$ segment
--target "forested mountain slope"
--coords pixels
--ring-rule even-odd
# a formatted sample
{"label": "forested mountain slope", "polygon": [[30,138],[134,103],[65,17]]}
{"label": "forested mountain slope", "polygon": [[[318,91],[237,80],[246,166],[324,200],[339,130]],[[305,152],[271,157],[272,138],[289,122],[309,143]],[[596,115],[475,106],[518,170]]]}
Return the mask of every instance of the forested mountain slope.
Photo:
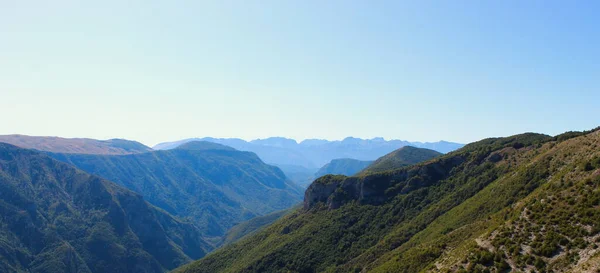
{"label": "forested mountain slope", "polygon": [[305,193],[304,207],[284,217],[267,228],[236,243],[215,252],[196,262],[178,269],[178,272],[363,272],[504,272],[510,269],[517,271],[597,272],[599,263],[600,201],[600,132],[596,130],[582,133],[571,132],[555,137],[530,133],[504,138],[487,139],[468,145],[457,151],[420,164],[390,171],[367,173],[353,177],[325,175],[313,183]]}
{"label": "forested mountain slope", "polygon": [[35,151],[23,149],[0,142],[0,272],[162,272],[203,256],[212,247],[202,239],[200,231],[191,224],[177,220],[165,212],[145,202],[141,196],[111,182],[89,174]]}
{"label": "forested mountain slope", "polygon": [[216,245],[229,228],[240,222],[275,211],[289,208],[301,201],[301,190],[286,179],[285,175],[278,168],[263,163],[254,153],[238,151],[226,146],[207,142],[190,142],[177,149],[138,154],[113,156],[109,155],[52,154],[56,159],[69,163],[83,170],[115,182],[143,195],[146,200],[172,214],[181,217],[189,217],[202,231],[207,238],[212,237]]}

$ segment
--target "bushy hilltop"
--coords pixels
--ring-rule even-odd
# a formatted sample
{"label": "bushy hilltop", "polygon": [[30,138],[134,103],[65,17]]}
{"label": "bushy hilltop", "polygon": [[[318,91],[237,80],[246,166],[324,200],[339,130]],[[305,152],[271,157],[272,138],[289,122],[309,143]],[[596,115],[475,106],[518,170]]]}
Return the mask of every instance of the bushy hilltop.
{"label": "bushy hilltop", "polygon": [[0,272],[70,272],[74,273],[95,272],[163,272],[204,256],[212,247],[202,239],[200,231],[191,224],[177,219],[147,203],[141,196],[111,182],[88,174],[36,151],[22,149],[8,144],[0,143]]}
{"label": "bushy hilltop", "polygon": [[505,272],[509,270],[531,272],[598,272],[600,261],[598,249],[600,233],[600,132],[595,130],[588,132],[570,132],[554,137],[531,133],[504,138],[487,139],[468,145],[457,151],[417,165],[351,177],[341,176],[324,176],[313,183],[305,193],[304,207],[284,217],[265,229],[180,269],[176,272],[450,272]]}
{"label": "bushy hilltop", "polygon": [[410,146],[405,146],[383,156],[375,161],[362,171],[367,172],[378,172],[395,169],[407,166],[412,165],[425,161],[429,160],[442,155],[442,153],[433,150],[422,148],[418,148]]}
{"label": "bushy hilltop", "polygon": [[190,142],[176,149],[127,155],[50,154],[54,158],[73,165],[85,171],[115,182],[143,195],[150,203],[176,216],[188,218],[201,229],[203,236],[218,245],[228,229],[240,222],[276,211],[289,208],[302,201],[301,190],[286,178],[282,171],[275,167],[263,163],[254,153],[238,151],[230,147],[208,142]]}

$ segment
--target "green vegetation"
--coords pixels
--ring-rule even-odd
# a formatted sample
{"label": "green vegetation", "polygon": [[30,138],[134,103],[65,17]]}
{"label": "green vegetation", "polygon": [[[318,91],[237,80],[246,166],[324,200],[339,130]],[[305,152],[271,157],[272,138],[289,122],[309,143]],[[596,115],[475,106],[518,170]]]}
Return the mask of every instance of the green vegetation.
{"label": "green vegetation", "polygon": [[[502,261],[513,264],[517,270],[544,271],[550,271],[575,270],[577,264],[587,261],[586,254],[595,252],[600,242],[597,238],[600,232],[600,212],[597,208],[600,204],[600,173],[593,174],[600,166],[582,164],[593,167],[589,169],[581,169],[571,164],[562,166],[563,170],[557,174],[547,183],[515,207],[506,222],[484,237],[492,246],[484,252],[502,257]],[[476,266],[490,270],[500,270],[494,266],[489,264],[479,264],[475,262]],[[583,162],[595,162],[595,158]]]}
{"label": "green vegetation", "polygon": [[382,157],[375,162],[371,161],[363,161],[349,158],[335,159],[325,165],[314,173],[308,173],[297,168],[292,168],[288,166],[282,166],[283,171],[294,181],[299,181],[301,186],[307,184],[306,187],[316,178],[331,174],[336,175],[344,175],[348,176],[357,174],[362,171],[367,172],[390,170],[416,164],[421,162],[426,161],[441,155],[441,153],[427,149],[405,146]]}
{"label": "green vegetation", "polygon": [[238,151],[226,146],[207,142],[190,142],[177,149],[138,154],[113,156],[107,155],[50,154],[54,158],[71,164],[85,171],[115,182],[143,195],[149,202],[175,216],[187,218],[200,228],[205,238],[217,245],[225,234],[227,230],[236,224],[254,217],[289,208],[301,201],[301,189],[287,180],[285,176],[278,168],[263,163],[254,153]]}
{"label": "green vegetation", "polygon": [[141,196],[111,182],[83,172],[38,152],[22,149],[8,144],[0,143],[0,272],[163,272],[203,256],[213,247],[202,239],[200,231],[191,224],[177,219],[145,202]]}
{"label": "green vegetation", "polygon": [[369,171],[353,177],[327,175],[318,179],[306,190],[304,207],[285,216],[268,227],[219,250],[198,261],[180,268],[175,272],[449,272],[505,272],[509,270],[539,272],[555,271],[596,272],[600,265],[600,238],[599,190],[600,178],[600,131],[573,133],[556,138],[530,133],[504,138],[487,139],[467,145],[462,149],[417,165],[380,172]]}
{"label": "green vegetation", "polygon": [[410,146],[405,146],[390,153],[378,159],[369,166],[363,172],[365,173],[372,172],[379,172],[396,169],[407,166],[430,160],[443,154],[436,151],[422,148],[417,148]]}

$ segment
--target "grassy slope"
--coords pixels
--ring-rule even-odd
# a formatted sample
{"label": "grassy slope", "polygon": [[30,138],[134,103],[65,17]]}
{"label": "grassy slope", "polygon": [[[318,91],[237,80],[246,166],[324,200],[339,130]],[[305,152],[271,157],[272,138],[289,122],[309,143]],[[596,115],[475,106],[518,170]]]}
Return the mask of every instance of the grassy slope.
{"label": "grassy slope", "polygon": [[592,272],[600,269],[597,264],[599,240],[600,226],[600,190],[600,131],[585,136],[557,143],[548,143],[526,167],[522,167],[519,172],[529,172],[536,170],[541,173],[547,172],[545,182],[531,194],[508,207],[491,216],[484,232],[480,232],[478,237],[472,236],[464,243],[458,246],[462,251],[445,251],[437,270],[482,272],[486,270],[497,271],[510,267],[519,271],[530,271],[579,272],[583,271]]}
{"label": "grassy slope", "polygon": [[[337,190],[324,202],[311,206],[309,211],[299,210],[283,218],[264,230],[179,270],[185,272],[355,272],[363,271],[384,272],[404,272],[460,270],[461,266],[468,270],[488,266],[487,270],[513,265],[523,269],[521,259],[535,264],[537,258],[547,264],[553,262],[544,257],[520,258],[507,255],[504,263],[500,253],[496,262],[487,260],[489,255],[481,252],[475,239],[511,223],[510,219],[522,215],[514,210],[533,199],[536,194],[557,194],[557,188],[550,187],[554,181],[567,174],[574,185],[588,185],[587,188],[565,188],[565,192],[598,193],[594,180],[598,173],[595,163],[579,168],[599,155],[600,137],[597,132],[587,135],[567,134],[553,139],[544,135],[526,134],[507,138],[489,139],[471,144],[458,151],[420,165],[391,172],[369,174],[354,178],[336,178],[323,184],[339,183]],[[571,202],[557,202],[564,210],[560,215],[569,215],[578,204],[577,200],[586,200],[589,196],[574,194]],[[377,199],[363,195],[353,195],[352,185],[381,192]],[[497,249],[510,248],[510,240],[521,242],[516,238],[506,239],[508,232],[504,232],[504,237],[495,240]],[[593,210],[583,223],[587,229],[595,215]],[[594,234],[584,234],[591,250],[594,246],[590,241]],[[479,243],[487,247],[498,236]],[[534,249],[541,248],[546,240],[539,239]],[[592,258],[583,263],[594,263],[597,254],[592,253]],[[576,262],[575,254],[570,254],[571,264]],[[453,160],[461,161],[458,165],[449,163]],[[569,268],[564,264],[556,268]],[[557,224],[566,224],[564,219]],[[591,231],[597,232],[592,224]]]}

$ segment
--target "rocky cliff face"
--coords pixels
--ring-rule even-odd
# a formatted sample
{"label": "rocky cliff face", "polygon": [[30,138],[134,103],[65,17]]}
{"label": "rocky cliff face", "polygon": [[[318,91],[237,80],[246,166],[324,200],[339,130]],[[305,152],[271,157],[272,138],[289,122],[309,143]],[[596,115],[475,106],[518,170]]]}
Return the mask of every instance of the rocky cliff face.
{"label": "rocky cliff face", "polygon": [[318,203],[328,203],[328,200],[336,190],[340,187],[341,183],[345,181],[348,177],[341,175],[326,175],[313,182],[305,192],[304,201],[304,208],[308,210],[315,206]]}
{"label": "rocky cliff face", "polygon": [[399,194],[405,194],[423,187],[427,187],[437,181],[442,180],[449,176],[455,167],[465,162],[465,157],[458,155],[453,157],[448,157],[422,165],[393,171],[375,173],[364,176],[347,177],[340,175],[326,175],[316,180],[305,192],[304,204],[304,208],[308,210],[316,206],[320,203],[324,204],[328,209],[336,209],[342,205],[355,200],[363,204],[369,204],[378,205]]}

